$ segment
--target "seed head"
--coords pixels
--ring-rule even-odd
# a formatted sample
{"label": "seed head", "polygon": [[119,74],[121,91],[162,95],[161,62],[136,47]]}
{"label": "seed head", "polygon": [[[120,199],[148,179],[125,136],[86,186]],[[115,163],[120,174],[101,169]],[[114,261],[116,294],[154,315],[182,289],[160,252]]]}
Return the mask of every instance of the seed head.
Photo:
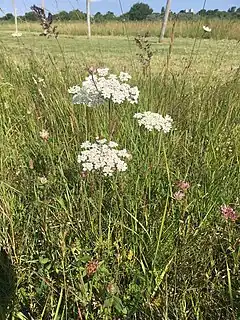
{"label": "seed head", "polygon": [[92,260],[88,262],[86,266],[86,268],[87,276],[90,277],[97,272],[99,265],[99,264],[98,260]]}

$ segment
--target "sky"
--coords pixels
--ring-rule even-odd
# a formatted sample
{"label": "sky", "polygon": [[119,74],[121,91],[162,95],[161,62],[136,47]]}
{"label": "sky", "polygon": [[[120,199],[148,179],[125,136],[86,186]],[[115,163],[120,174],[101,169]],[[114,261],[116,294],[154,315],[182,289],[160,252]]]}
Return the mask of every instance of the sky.
{"label": "sky", "polygon": [[[162,6],[165,6],[166,0],[99,0],[91,0],[91,13],[93,14],[99,11],[103,13],[108,11],[112,11],[116,14],[121,14],[120,3],[122,4],[123,12],[128,12],[133,3],[140,2],[148,3],[150,7],[153,8],[154,12],[160,12]],[[34,4],[40,6],[42,1],[44,1],[46,9],[47,9],[53,13],[56,13],[63,10],[69,11],[74,9],[78,9],[82,11],[85,11],[86,0],[15,0],[18,14],[21,15],[30,10],[30,6]],[[204,0],[172,0],[172,11],[177,12],[183,9],[194,9],[194,11],[198,11],[203,8]],[[206,0],[206,9],[213,9],[226,10],[233,6],[240,7],[240,0]],[[0,7],[5,14],[8,12],[13,12],[11,0],[0,0]]]}

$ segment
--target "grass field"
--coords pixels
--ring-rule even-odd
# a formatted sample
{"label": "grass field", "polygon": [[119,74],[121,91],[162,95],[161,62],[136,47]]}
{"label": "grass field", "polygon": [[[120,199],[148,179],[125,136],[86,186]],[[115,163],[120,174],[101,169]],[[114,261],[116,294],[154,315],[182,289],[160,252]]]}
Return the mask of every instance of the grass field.
{"label": "grass field", "polygon": [[[159,45],[155,37],[148,38],[153,54],[150,69],[144,72],[133,37],[94,37],[91,41],[79,36],[60,35],[59,39],[46,39],[26,31],[20,39],[12,38],[10,30],[5,29],[1,32],[0,73],[0,102],[1,106],[0,127],[0,186],[1,190],[0,207],[0,319],[69,320],[106,319],[235,320],[240,320],[240,229],[239,218],[240,162],[240,102],[239,44],[237,40],[225,40],[176,38],[171,43],[169,39]],[[109,67],[114,74],[124,70],[132,75],[130,85],[138,87],[140,92],[139,103],[115,105],[107,102],[95,108],[73,104],[67,89],[82,82],[90,66]],[[131,155],[126,172],[117,172],[110,178],[96,172],[85,174],[77,160],[83,142],[89,140],[93,142],[96,136],[117,142],[120,149],[126,148]],[[173,129],[168,133],[147,130],[137,124],[134,114],[148,110],[173,117]],[[49,134],[44,136],[43,129]]]}
{"label": "grass field", "polygon": [[[207,18],[203,18],[202,20],[194,21],[189,21],[177,20],[175,24],[174,31],[176,37],[191,38],[201,38],[203,35],[202,25],[208,25],[212,28],[211,37],[216,40],[227,39],[232,40],[230,39],[240,40],[240,25],[239,20],[234,19],[228,20],[217,19],[211,20]],[[116,22],[94,23],[92,25],[92,34],[95,36],[135,36],[139,34],[143,35],[147,32],[153,37],[158,37],[160,33],[161,23],[160,21],[153,22],[149,21],[131,22],[126,22],[114,21]],[[87,24],[83,21],[76,21],[68,22],[60,21],[54,21],[54,23],[57,27],[60,34],[65,34],[71,36],[87,36]],[[38,22],[24,22],[19,21],[19,27],[21,31],[34,32],[32,31],[38,32],[42,30]],[[0,29],[12,30],[13,26],[13,23],[4,22],[0,23]],[[166,36],[170,37],[173,27],[173,21],[169,21],[166,32]]]}

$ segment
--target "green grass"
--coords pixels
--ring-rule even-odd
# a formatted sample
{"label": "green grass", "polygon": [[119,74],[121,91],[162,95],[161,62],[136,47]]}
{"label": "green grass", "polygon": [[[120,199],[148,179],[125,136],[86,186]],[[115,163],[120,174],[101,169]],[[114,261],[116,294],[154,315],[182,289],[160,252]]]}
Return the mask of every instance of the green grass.
{"label": "green grass", "polygon": [[[172,31],[173,25],[175,22],[175,36],[178,37],[188,38],[203,37],[203,25],[208,25],[212,28],[211,37],[218,40],[223,39],[233,39],[240,40],[240,28],[239,19],[216,19],[202,18],[201,20],[193,21],[188,21],[180,19],[169,21],[166,31],[166,36],[169,37]],[[160,21],[131,21],[127,22],[115,21],[107,21],[109,22],[96,23],[92,23],[91,29],[94,36],[136,36],[139,34],[143,35],[147,32],[154,37],[159,37],[160,33],[161,23]],[[83,21],[54,21],[54,25],[56,25],[59,32],[66,35],[73,36],[87,36],[87,24]],[[41,32],[41,27],[39,22],[24,22],[19,19],[19,29],[23,32],[25,31],[30,32]],[[13,21],[11,23],[1,21],[0,26],[1,30],[5,30],[11,33],[14,28]]]}
{"label": "green grass", "polygon": [[[126,39],[122,37],[94,37],[90,42],[84,37],[78,37],[60,36],[59,40],[42,38],[35,34],[23,33],[22,37],[18,39],[11,37],[11,33],[5,32],[0,35],[0,40],[8,56],[10,55],[14,60],[25,63],[28,58],[33,56],[41,63],[49,63],[49,55],[53,57],[55,63],[62,66],[65,65],[76,68],[82,67],[86,67],[92,64],[101,65],[108,65],[114,69],[126,68],[132,70],[139,69],[139,62],[136,55],[139,51],[136,46],[133,38]],[[221,40],[217,41],[213,40],[199,39],[195,41],[191,39],[178,38],[174,41],[170,64],[172,70],[180,72],[189,65],[189,57],[192,53],[195,59],[189,68],[195,73],[208,74],[211,72],[218,73],[222,78],[222,73],[229,72],[240,64],[238,55],[239,45],[238,41],[234,40]],[[151,44],[154,55],[152,63],[152,72],[159,72],[163,69],[166,62],[169,49],[169,40],[167,39],[163,44],[159,44],[156,38],[150,38],[149,43]]]}
{"label": "green grass", "polygon": [[[45,39],[25,33],[18,41],[4,33],[0,35],[3,46],[0,57],[0,102],[1,106],[0,127],[0,188],[1,192],[0,207],[1,216],[0,245],[11,264],[2,259],[9,270],[8,280],[0,274],[0,283],[9,282],[15,293],[0,289],[0,303],[8,299],[9,307],[2,303],[0,319],[165,319],[234,320],[240,318],[239,233],[239,222],[226,222],[221,215],[220,206],[229,203],[239,212],[240,168],[239,164],[240,140],[239,107],[240,81],[238,56],[239,44],[235,41],[196,40],[178,39],[174,42],[169,64],[166,63],[169,50],[169,42],[159,45],[154,38],[149,39],[155,52],[150,73],[143,74],[133,39],[127,40],[120,38],[93,38],[91,42],[82,37],[53,39]],[[115,128],[112,139],[132,154],[127,171],[107,179],[91,173],[84,179],[81,175],[81,166],[76,162],[82,141],[100,136],[108,137],[108,105],[86,111],[83,106],[73,104],[67,91],[70,86],[80,83],[86,74],[86,66],[109,66],[116,72],[126,69],[133,75],[132,83],[140,88],[140,100],[138,105],[126,104],[113,108],[112,121]],[[168,114],[174,119],[174,130],[169,134],[143,131],[133,118],[134,113],[147,110]],[[177,180],[187,180],[191,186],[182,202],[173,200]],[[93,275],[87,276],[87,265],[91,260],[98,261],[99,267]],[[38,135],[43,128],[51,134],[47,143]],[[46,85],[34,82],[33,78],[43,78]],[[47,184],[41,184],[40,177],[47,177]]]}

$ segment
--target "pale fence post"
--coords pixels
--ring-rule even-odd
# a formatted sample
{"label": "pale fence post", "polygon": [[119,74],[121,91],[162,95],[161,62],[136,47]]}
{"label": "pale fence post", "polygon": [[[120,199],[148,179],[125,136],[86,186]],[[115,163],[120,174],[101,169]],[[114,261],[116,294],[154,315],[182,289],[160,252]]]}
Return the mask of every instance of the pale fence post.
{"label": "pale fence post", "polygon": [[170,11],[171,4],[171,0],[167,0],[166,6],[165,13],[162,25],[161,34],[160,32],[159,42],[162,42],[164,37],[167,25],[169,15]]}
{"label": "pale fence post", "polygon": [[87,19],[88,35],[88,39],[92,38],[91,37],[91,23],[90,8],[90,0],[86,0],[86,5]]}

